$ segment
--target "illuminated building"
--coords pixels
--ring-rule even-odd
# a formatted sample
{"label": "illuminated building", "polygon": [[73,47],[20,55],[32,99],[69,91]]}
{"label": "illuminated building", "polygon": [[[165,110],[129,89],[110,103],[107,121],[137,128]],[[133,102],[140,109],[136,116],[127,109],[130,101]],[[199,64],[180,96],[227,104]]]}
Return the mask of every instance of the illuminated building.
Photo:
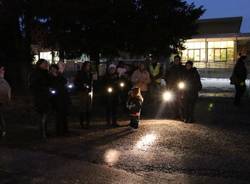
{"label": "illuminated building", "polygon": [[232,71],[232,69],[236,61],[240,54],[249,56],[248,57],[250,60],[250,33],[242,33],[240,32],[242,20],[242,17],[233,17],[231,18],[207,19],[199,20],[199,25],[198,34],[192,37],[192,39],[185,41],[184,47],[187,49],[182,51],[181,52],[183,62],[190,60],[194,61],[194,65],[199,69],[203,77],[229,77]]}

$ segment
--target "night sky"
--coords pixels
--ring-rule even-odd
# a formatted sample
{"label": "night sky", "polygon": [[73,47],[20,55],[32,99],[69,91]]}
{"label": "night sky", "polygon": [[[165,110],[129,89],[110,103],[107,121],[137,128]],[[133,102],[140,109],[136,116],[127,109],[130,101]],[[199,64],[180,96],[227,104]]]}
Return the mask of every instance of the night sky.
{"label": "night sky", "polygon": [[203,5],[206,10],[207,8],[207,10],[202,17],[203,18],[219,18],[226,17],[243,16],[243,20],[241,32],[250,32],[250,0],[185,0],[190,3],[193,2],[198,6]]}

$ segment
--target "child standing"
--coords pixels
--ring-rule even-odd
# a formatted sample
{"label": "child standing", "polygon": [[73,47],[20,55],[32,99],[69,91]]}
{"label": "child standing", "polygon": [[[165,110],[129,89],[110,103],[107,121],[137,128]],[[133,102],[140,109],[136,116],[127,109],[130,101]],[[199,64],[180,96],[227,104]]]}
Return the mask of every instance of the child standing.
{"label": "child standing", "polygon": [[140,91],[140,88],[136,87],[135,87],[129,92],[129,96],[127,102],[127,108],[129,109],[130,117],[130,126],[133,128],[137,129],[139,124],[141,108],[142,108],[143,98]]}

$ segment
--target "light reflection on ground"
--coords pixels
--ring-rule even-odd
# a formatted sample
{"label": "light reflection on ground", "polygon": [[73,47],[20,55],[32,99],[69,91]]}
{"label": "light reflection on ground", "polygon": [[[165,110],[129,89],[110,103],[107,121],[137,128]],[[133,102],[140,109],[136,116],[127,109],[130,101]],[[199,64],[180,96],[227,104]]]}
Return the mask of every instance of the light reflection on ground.
{"label": "light reflection on ground", "polygon": [[150,146],[154,144],[157,138],[156,134],[152,133],[150,134],[146,134],[145,136],[141,137],[141,139],[136,143],[135,148],[138,149],[143,150],[147,150]]}
{"label": "light reflection on ground", "polygon": [[113,165],[118,162],[119,158],[121,154],[120,152],[114,149],[110,149],[106,151],[104,155],[104,161],[109,165]]}

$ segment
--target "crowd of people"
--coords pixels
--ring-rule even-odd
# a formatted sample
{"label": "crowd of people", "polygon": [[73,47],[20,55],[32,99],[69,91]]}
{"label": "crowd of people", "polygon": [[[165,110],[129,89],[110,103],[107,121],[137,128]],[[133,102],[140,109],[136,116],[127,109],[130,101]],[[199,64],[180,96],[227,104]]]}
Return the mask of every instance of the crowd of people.
{"label": "crowd of people", "polygon": [[[173,118],[188,123],[194,122],[194,109],[198,98],[198,94],[202,87],[200,76],[192,61],[187,61],[184,66],[181,61],[181,57],[177,55],[167,71],[163,72],[162,66],[156,58],[146,62],[140,62],[137,67],[132,71],[127,70],[124,63],[120,62],[117,66],[113,63],[108,65],[106,75],[102,78],[103,83],[99,88],[103,89],[100,93],[102,97],[99,105],[105,106],[107,125],[115,127],[119,126],[117,122],[117,110],[121,107],[130,119],[130,127],[137,129],[140,121],[141,111],[146,111],[148,105],[155,102],[156,107],[158,102],[157,99],[163,91],[169,90],[173,95],[172,100],[168,102],[171,106],[170,110],[174,113]],[[71,101],[70,95],[73,90],[79,98],[79,122],[82,128],[88,128],[90,125],[91,117],[94,113],[92,110],[94,94],[99,92],[94,90],[94,83],[98,80],[94,77],[90,62],[83,63],[80,70],[75,75],[73,81],[68,81],[64,75],[64,68],[62,64],[49,64],[45,59],[41,59],[37,62],[30,79],[30,88],[32,92],[35,110],[40,116],[40,130],[42,138],[47,138],[47,122],[49,113],[53,110],[55,115],[56,132],[58,136],[67,135],[69,131],[68,124],[68,118]],[[245,58],[241,57],[235,66],[231,81],[235,86],[236,90],[235,104],[238,105],[246,87],[245,83],[247,72],[244,63]],[[6,136],[6,128],[3,113],[3,109],[10,100],[11,89],[8,83],[4,78],[4,68],[1,64],[0,69],[0,111],[1,119],[0,128],[1,136]]]}

